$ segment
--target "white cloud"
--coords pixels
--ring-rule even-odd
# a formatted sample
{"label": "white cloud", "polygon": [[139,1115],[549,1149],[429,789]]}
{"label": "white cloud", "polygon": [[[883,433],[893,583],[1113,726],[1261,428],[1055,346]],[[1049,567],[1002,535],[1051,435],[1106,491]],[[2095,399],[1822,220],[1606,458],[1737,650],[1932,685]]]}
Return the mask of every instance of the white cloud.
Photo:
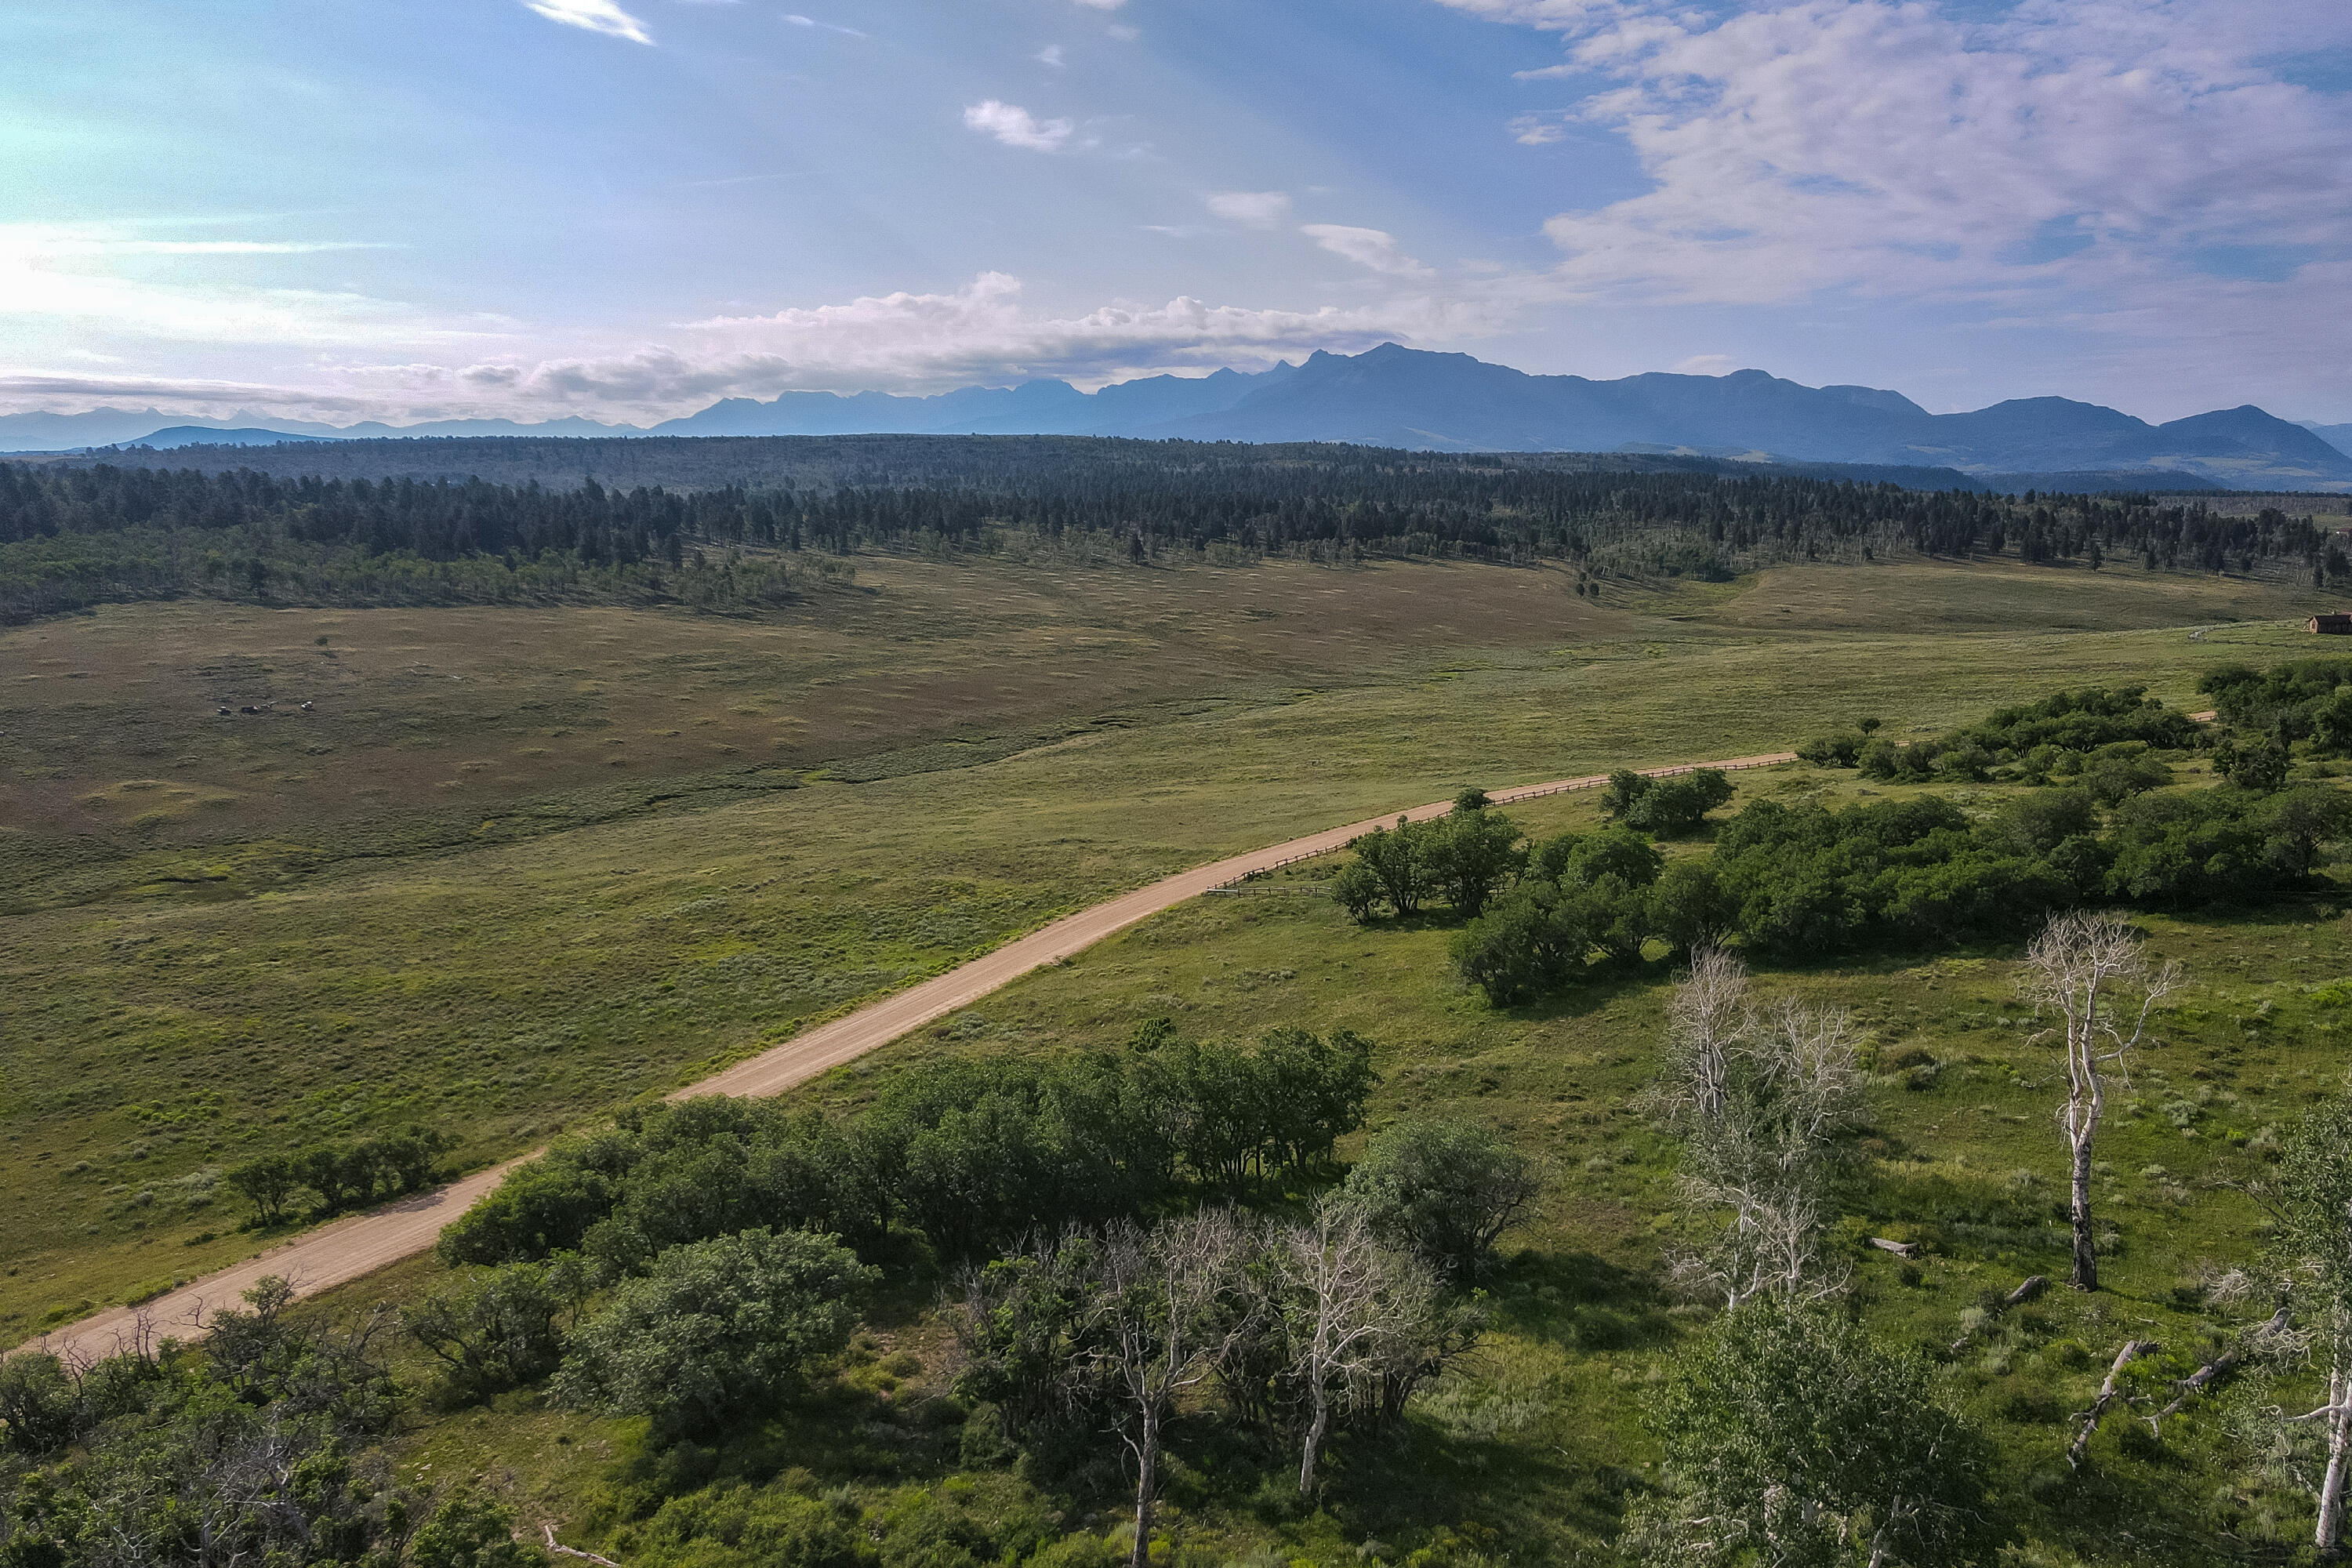
{"label": "white cloud", "polygon": [[642,23],[613,0],[521,0],[526,8],[551,21],[649,46],[654,42]]}
{"label": "white cloud", "polygon": [[1393,237],[1378,229],[1324,224],[1303,225],[1300,229],[1324,249],[1375,271],[1393,276],[1424,279],[1435,276],[1433,270],[1421,262],[1401,252]]}
{"label": "white cloud", "polygon": [[1638,195],[1559,212],[1544,226],[1562,258],[1546,278],[1520,279],[1529,300],[1780,306],[1839,296],[1909,303],[1990,327],[2074,335],[2083,380],[2176,378],[2191,364],[2309,383],[2293,363],[2352,358],[2351,207],[2336,197],[2352,158],[2352,97],[2283,77],[2276,61],[2352,46],[2352,7],[2293,0],[2027,0],[2000,8],[1948,0],[1763,0],[1700,9],[1679,0],[1439,0],[1459,10],[1561,34],[1564,63],[1545,74],[1596,84],[1570,118],[1622,136],[1648,184]]}
{"label": "white cloud", "polygon": [[[2032,0],[1988,21],[1919,0],[1812,0],[1711,16],[1675,5],[1555,0],[1443,0],[1459,9],[1565,32],[1571,72],[1615,80],[1585,102],[1580,117],[1622,134],[1652,184],[1643,195],[1551,218],[1546,230],[1565,254],[1562,279],[1580,287],[1675,300],[1745,302],[1789,300],[1826,286],[1906,293],[2041,286],[2138,270],[2197,271],[2200,249],[2217,245],[2308,246],[2339,251],[2352,242],[2352,214],[2311,194],[2335,187],[2352,145],[2347,100],[2282,82],[2258,64],[2264,50],[2352,40],[2352,22],[2291,0]],[[2088,246],[2095,258],[2066,260],[2068,245]]]}
{"label": "white cloud", "polygon": [[1508,124],[1515,141],[1523,145],[1538,146],[1555,143],[1564,139],[1567,131],[1559,116],[1532,114],[1523,114],[1513,119]]}
{"label": "white cloud", "polygon": [[1055,69],[1063,68],[1066,64],[1062,45],[1055,44],[1044,47],[1034,58],[1039,63]]}
{"label": "white cloud", "polygon": [[967,128],[991,135],[1003,145],[1042,152],[1057,152],[1067,142],[1076,128],[1066,117],[1038,121],[1027,109],[989,99],[963,110],[963,120]]}
{"label": "white cloud", "polygon": [[177,342],[299,344],[382,343],[466,336],[490,329],[488,321],[453,322],[433,319],[411,306],[349,291],[266,285],[243,280],[198,278],[181,268],[162,280],[118,266],[144,258],[235,258],[303,254],[358,247],[344,241],[184,241],[141,239],[94,229],[61,229],[35,225],[0,225],[0,320],[9,335],[23,337],[37,331],[142,334]]}
{"label": "white cloud", "polygon": [[1730,354],[1709,353],[1691,356],[1677,363],[1670,368],[1676,374],[1718,376],[1727,374],[1736,368],[1736,363]]}
{"label": "white cloud", "polygon": [[1076,0],[1076,4],[1087,8],[1103,11],[1116,11],[1125,5],[1125,0]]}
{"label": "white cloud", "polygon": [[[166,241],[106,237],[50,232],[29,243],[36,254],[49,256],[201,256],[297,255],[388,247],[374,242],[345,241],[241,241],[234,240]],[[25,229],[0,230],[0,250],[24,243]]]}
{"label": "white cloud", "polygon": [[1292,206],[1291,197],[1284,191],[1234,192],[1211,194],[1204,198],[1205,205],[1213,215],[1227,221],[1262,228],[1273,228],[1287,217]]}
{"label": "white cloud", "polygon": [[236,409],[268,408],[285,417],[328,417],[352,420],[381,416],[396,407],[377,398],[253,383],[198,378],[65,375],[29,374],[0,375],[0,406],[12,413],[36,409],[56,412],[83,412],[103,403],[127,401],[155,405],[166,411],[194,417],[221,417]]}
{"label": "white cloud", "polygon": [[1486,321],[1475,308],[1415,300],[1299,311],[1211,305],[1186,296],[1151,306],[1120,302],[1069,316],[1024,308],[1019,279],[991,271],[954,293],[898,293],[753,317],[716,318],[691,324],[698,342],[687,351],[663,344],[614,355],[473,367],[463,374],[477,385],[533,407],[589,403],[636,412],[679,413],[725,395],[772,396],[785,390],[936,390],[973,384],[1003,384],[1038,376],[1064,377],[1086,385],[1166,371],[1192,372],[1230,364],[1262,365],[1320,349],[1352,353],[1380,342],[1479,331]]}
{"label": "white cloud", "polygon": [[801,14],[785,14],[782,18],[787,24],[803,28],[824,30],[863,39],[870,37],[870,34],[853,27],[821,21]]}

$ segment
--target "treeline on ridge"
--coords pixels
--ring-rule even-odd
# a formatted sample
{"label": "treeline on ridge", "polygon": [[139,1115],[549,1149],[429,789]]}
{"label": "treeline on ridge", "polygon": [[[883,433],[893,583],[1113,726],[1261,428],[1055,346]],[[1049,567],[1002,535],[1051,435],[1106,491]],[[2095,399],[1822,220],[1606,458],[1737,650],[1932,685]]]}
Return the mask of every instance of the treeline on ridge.
{"label": "treeline on ridge", "polygon": [[[2272,509],[2244,519],[2147,495],[2009,497],[1790,475],[1722,475],[1339,447],[1268,447],[1070,440],[1045,444],[1055,460],[1017,458],[1028,443],[916,443],[919,461],[898,462],[885,441],[868,458],[713,483],[618,487],[589,476],[574,486],[145,467],[123,463],[0,465],[0,613],[18,617],[107,599],[198,592],[220,596],[478,601],[589,594],[666,596],[720,610],[782,601],[793,584],[783,557],[884,550],[1081,549],[1089,558],[1288,554],[1326,561],[1375,554],[1503,560],[1570,559],[1599,574],[1715,578],[1774,562],[1907,552],[2103,564],[2110,556],[2151,569],[2286,573],[2322,584],[2352,579],[2352,563],[2312,521]],[[722,583],[708,556],[727,552]]]}

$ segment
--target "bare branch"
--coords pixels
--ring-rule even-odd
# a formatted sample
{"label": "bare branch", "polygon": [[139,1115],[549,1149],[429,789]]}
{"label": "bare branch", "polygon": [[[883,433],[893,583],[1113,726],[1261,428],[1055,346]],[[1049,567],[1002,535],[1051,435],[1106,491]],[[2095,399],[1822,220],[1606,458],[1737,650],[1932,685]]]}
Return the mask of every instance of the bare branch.
{"label": "bare branch", "polygon": [[1719,1116],[1731,1077],[1731,1057],[1751,1027],[1748,973],[1739,959],[1721,949],[1710,946],[1695,951],[1689,969],[1678,983],[1669,1005],[1666,1034],[1667,1061],[1660,1084],[1669,1120]]}
{"label": "bare branch", "polygon": [[612,1559],[595,1553],[564,1545],[557,1540],[553,1523],[544,1523],[543,1528],[547,1549],[553,1552],[602,1565],[602,1568],[623,1568]]}
{"label": "bare branch", "polygon": [[2191,1400],[2231,1375],[2252,1348],[2257,1346],[2267,1336],[2285,1330],[2291,1318],[2289,1309],[2282,1307],[2272,1320],[2247,1331],[2242,1342],[2203,1365],[2186,1378],[2176,1383],[2177,1396],[2147,1419],[2152,1432],[2159,1433],[2162,1421],[2183,1409]]}
{"label": "bare branch", "polygon": [[1683,1191],[1693,1208],[1728,1211],[1712,1244],[1677,1267],[1734,1308],[1767,1290],[1797,1297],[1822,1289],[1819,1253],[1829,1142],[1852,1117],[1861,1088],[1852,1028],[1845,1015],[1787,1000],[1761,1012],[1748,1004],[1746,974],[1735,959],[1704,949],[1680,984],[1669,1011],[1667,1062],[1657,1096],[1684,1143]]}
{"label": "bare branch", "polygon": [[2122,1395],[2120,1379],[2127,1364],[2138,1356],[2154,1352],[2158,1348],[2157,1342],[2134,1339],[2126,1342],[2117,1353],[2091,1407],[2077,1415],[2078,1430],[2068,1449],[2069,1468],[2079,1468],[2092,1437],[2108,1410]]}

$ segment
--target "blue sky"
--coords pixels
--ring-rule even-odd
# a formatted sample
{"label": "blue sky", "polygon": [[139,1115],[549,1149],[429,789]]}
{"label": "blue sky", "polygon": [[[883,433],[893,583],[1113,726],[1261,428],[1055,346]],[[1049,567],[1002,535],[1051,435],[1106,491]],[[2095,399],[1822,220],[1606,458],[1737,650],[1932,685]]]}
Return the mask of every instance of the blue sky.
{"label": "blue sky", "polygon": [[1802,381],[1893,386],[1937,410],[2059,393],[2160,418],[2252,401],[2287,416],[2352,421],[2352,6],[2340,0],[1771,0],[1753,5],[1625,0],[20,0],[0,20],[0,410],[152,403],[177,412],[347,419],[480,414],[641,420],[795,388],[923,390],[1055,374],[1084,384],[1403,342],[1556,373],[1763,368]]}

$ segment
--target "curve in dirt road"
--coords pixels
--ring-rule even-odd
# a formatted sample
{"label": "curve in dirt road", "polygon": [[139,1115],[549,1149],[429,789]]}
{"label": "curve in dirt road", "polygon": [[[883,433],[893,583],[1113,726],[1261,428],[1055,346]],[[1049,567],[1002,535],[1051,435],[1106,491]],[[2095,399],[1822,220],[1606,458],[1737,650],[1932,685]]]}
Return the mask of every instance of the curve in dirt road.
{"label": "curve in dirt road", "polygon": [[[765,1096],[781,1092],[959,1010],[1032,971],[1067,958],[1149,916],[1248,876],[1342,849],[1354,838],[1402,817],[1424,821],[1452,808],[1447,800],[1360,821],[1181,872],[1066,916],[947,972],[822,1025],[670,1095],[671,1100],[704,1095]],[[443,1187],[348,1217],[136,1307],[115,1308],[32,1342],[63,1356],[102,1357],[145,1331],[189,1338],[202,1332],[207,1314],[239,1303],[241,1293],[267,1276],[283,1277],[305,1296],[344,1283],[431,1247],[440,1232],[530,1155],[525,1154]],[[1606,773],[1494,791],[1489,797],[1498,805],[1601,785]],[[1660,777],[1709,767],[1731,771],[1795,761],[1792,752],[1643,770]]]}

